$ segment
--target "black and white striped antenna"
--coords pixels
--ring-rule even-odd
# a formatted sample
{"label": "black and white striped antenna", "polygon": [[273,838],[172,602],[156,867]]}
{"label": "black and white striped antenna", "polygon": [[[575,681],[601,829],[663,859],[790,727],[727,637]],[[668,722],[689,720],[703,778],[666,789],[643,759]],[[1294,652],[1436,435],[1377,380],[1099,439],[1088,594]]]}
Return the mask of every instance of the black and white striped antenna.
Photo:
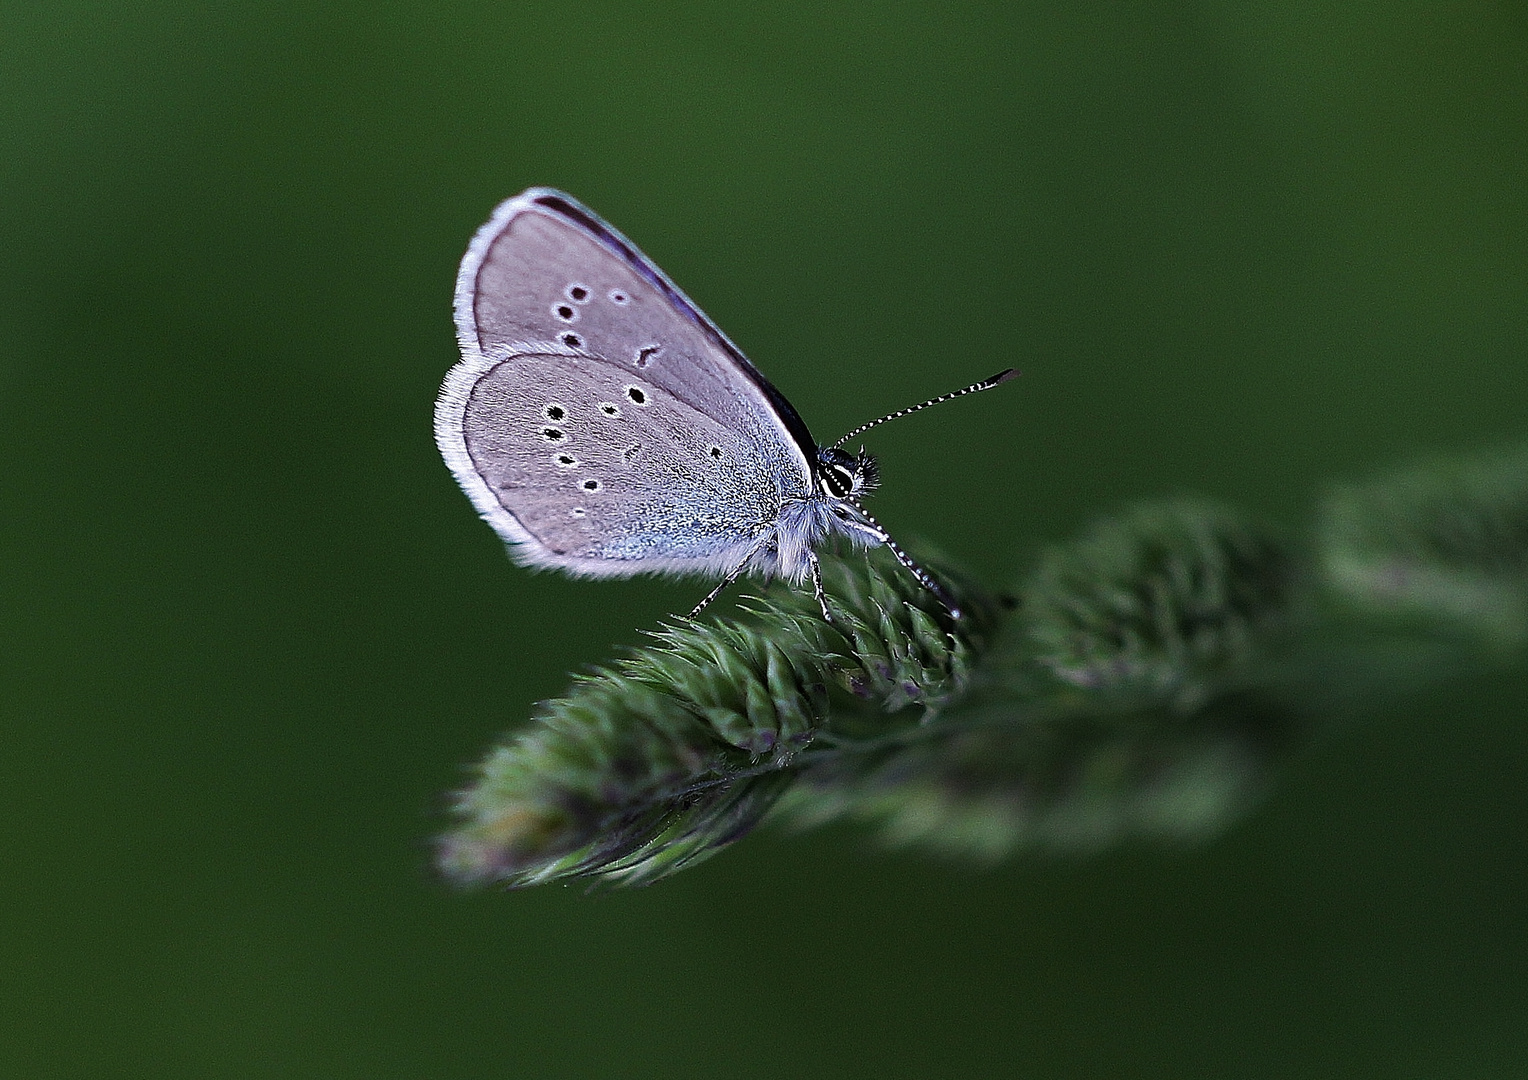
{"label": "black and white striped antenna", "polygon": [[1017,376],[1020,372],[1010,368],[998,373],[993,376],[959,390],[941,395],[914,406],[899,410],[856,428],[831,445],[834,449],[853,438],[875,427],[887,422],[953,399],[991,389]]}

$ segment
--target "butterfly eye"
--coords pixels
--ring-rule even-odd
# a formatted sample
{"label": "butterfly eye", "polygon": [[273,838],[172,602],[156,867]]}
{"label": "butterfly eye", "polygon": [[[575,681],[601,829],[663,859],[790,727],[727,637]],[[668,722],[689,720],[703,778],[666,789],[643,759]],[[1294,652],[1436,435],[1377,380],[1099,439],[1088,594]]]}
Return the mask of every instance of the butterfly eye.
{"label": "butterfly eye", "polygon": [[821,474],[821,482],[824,492],[836,498],[844,498],[854,490],[855,484],[855,474],[850,470],[838,464],[826,464]]}

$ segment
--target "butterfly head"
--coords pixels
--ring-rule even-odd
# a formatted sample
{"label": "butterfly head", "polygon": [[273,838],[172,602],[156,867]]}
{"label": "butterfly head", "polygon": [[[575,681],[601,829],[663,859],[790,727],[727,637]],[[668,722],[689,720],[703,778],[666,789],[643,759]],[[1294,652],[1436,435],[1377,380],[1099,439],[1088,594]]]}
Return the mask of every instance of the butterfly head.
{"label": "butterfly head", "polygon": [[818,450],[818,484],[823,494],[840,499],[854,499],[874,489],[879,484],[879,468],[875,458],[863,449],[856,455],[835,447],[823,447]]}

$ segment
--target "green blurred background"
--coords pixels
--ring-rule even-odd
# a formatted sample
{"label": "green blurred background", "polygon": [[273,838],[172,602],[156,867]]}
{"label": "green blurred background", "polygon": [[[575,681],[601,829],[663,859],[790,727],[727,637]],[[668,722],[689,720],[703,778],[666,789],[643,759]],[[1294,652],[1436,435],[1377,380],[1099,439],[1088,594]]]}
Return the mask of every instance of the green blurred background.
{"label": "green blurred background", "polygon": [[973,869],[876,849],[853,831],[758,835],[703,867],[648,890],[589,897],[577,887],[459,895],[431,873],[428,842],[466,765],[541,699],[703,592],[695,583],[578,583],[515,569],[444,470],[429,436],[434,392],[455,354],[448,307],[458,257],[497,201],[533,183],[566,187],[643,245],[790,397],[820,437],[1011,364],[1026,373],[1014,386],[877,432],[887,480],[874,509],[901,538],[930,541],[993,583],[1013,582],[1039,547],[1127,499],[1197,490],[1301,528],[1319,485],[1431,449],[1467,449],[1528,433],[1528,15],[1521,3],[933,3],[51,3],[0,5],[0,758],[5,866],[0,911],[0,1075],[22,1077],[1521,1077],[1528,1068],[1528,818],[1521,674],[1436,694],[1318,739],[1256,814],[1207,847]]}

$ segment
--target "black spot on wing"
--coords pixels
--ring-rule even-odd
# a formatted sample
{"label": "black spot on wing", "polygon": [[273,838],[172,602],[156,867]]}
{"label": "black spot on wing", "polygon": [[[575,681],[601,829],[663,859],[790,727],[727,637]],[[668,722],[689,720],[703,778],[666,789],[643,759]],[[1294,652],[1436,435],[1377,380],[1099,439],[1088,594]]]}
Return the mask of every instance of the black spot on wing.
{"label": "black spot on wing", "polygon": [[[814,479],[817,475],[816,454],[817,446],[803,420],[790,403],[747,359],[704,314],[622,236],[589,211],[559,193],[548,192],[537,196],[533,201],[539,206],[578,225],[626,262],[629,268],[650,284],[678,311],[697,326],[732,359],[744,375],[754,382],[775,409],[800,450]],[[569,335],[563,335],[563,342],[577,349],[582,342],[568,342]]]}

